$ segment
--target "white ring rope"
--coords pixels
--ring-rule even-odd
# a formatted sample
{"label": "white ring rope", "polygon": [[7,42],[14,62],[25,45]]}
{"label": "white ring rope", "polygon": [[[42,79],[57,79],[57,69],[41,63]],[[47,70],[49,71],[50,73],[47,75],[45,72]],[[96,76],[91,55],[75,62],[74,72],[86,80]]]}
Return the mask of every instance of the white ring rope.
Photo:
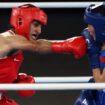
{"label": "white ring rope", "polygon": [[80,76],[76,77],[34,77],[36,83],[79,83],[77,82],[81,83],[79,82],[84,83],[88,82],[91,77],[92,76],[82,77],[78,77]]}
{"label": "white ring rope", "polygon": [[35,81],[35,84],[21,84],[23,83],[19,84],[0,84],[0,90],[73,90],[88,89],[105,89],[105,83],[87,83],[91,77],[92,76],[87,76],[89,77],[34,77]]}
{"label": "white ring rope", "polygon": [[53,84],[46,83],[40,84],[42,83],[38,84],[37,83],[35,84],[0,84],[0,90],[73,90],[88,89],[105,89],[105,83],[51,83]]}
{"label": "white ring rope", "polygon": [[103,2],[13,2],[15,3],[11,2],[6,2],[8,3],[0,3],[0,8],[11,8],[16,7],[21,5],[26,4],[28,3],[29,5],[29,3],[41,8],[84,8],[90,5],[91,4],[99,4]]}

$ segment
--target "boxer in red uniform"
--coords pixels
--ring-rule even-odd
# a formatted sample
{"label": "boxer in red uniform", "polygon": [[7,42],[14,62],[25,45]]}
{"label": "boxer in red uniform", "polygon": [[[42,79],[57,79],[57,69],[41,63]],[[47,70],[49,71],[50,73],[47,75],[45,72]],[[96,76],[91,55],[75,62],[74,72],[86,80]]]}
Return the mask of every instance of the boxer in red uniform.
{"label": "boxer in red uniform", "polygon": [[[86,52],[86,44],[85,39],[81,36],[70,38],[66,40],[62,41],[51,41],[43,39],[37,39],[38,36],[41,32],[41,26],[42,24],[46,25],[47,23],[47,16],[44,12],[44,11],[32,5],[28,4],[26,4],[12,9],[12,11],[10,21],[11,29],[5,32],[0,34],[0,76],[0,83],[35,83],[35,81],[33,77],[29,75],[22,73],[23,74],[18,74],[19,68],[21,64],[23,61],[23,56],[22,51],[28,51],[42,53],[48,53],[52,52],[57,53],[70,53],[74,54],[75,58],[80,58],[84,56]],[[18,105],[14,100],[10,99],[9,99],[3,95],[4,91],[1,91],[0,94],[0,105]],[[23,90],[17,92],[22,96],[31,96],[36,92],[32,90],[26,91],[21,91]],[[79,42],[79,46],[78,44]]]}

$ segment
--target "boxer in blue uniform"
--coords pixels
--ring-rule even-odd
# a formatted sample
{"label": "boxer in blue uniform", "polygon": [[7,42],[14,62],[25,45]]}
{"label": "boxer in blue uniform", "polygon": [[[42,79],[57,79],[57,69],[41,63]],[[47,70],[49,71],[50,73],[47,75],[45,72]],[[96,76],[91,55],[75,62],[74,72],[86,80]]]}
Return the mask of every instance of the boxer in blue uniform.
{"label": "boxer in blue uniform", "polygon": [[[85,39],[87,43],[87,52],[91,69],[92,70],[93,78],[92,80],[91,78],[89,82],[105,82],[105,3],[101,3],[103,4],[95,5],[91,5],[87,8],[86,9],[84,17],[85,24],[86,22],[88,25],[88,27],[82,31],[82,35]],[[76,99],[75,105],[105,105],[105,90],[82,90],[80,95],[77,100]]]}

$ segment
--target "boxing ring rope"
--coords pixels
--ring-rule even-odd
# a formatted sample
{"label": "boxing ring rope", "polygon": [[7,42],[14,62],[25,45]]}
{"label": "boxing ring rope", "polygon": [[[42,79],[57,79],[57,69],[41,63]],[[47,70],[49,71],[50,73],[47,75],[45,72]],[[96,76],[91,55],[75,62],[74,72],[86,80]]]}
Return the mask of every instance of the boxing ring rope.
{"label": "boxing ring rope", "polygon": [[45,91],[50,90],[73,90],[88,89],[105,89],[105,83],[88,83],[87,84],[88,80],[92,77],[90,76],[86,77],[34,77],[35,81],[36,81],[35,84],[21,84],[23,83],[19,84],[0,84],[0,90],[39,90],[43,91],[41,90],[47,90]]}
{"label": "boxing ring rope", "polygon": [[77,76],[79,77],[34,77],[36,83],[80,83],[78,82],[84,83],[88,82],[91,77],[92,76],[83,77]]}
{"label": "boxing ring rope", "polygon": [[11,2],[6,2],[8,3],[0,3],[0,8],[11,8],[16,7],[21,5],[26,4],[28,3],[29,5],[29,3],[41,8],[85,8],[91,4],[99,4],[103,2],[13,2],[15,3]]}
{"label": "boxing ring rope", "polygon": [[88,90],[93,89],[105,89],[105,83],[51,83],[53,84],[45,83],[38,83],[40,84],[37,83],[35,84],[0,84],[0,90],[38,90],[43,91],[41,90],[45,91],[44,90],[46,91],[51,90],[75,90],[86,89],[90,89]]}

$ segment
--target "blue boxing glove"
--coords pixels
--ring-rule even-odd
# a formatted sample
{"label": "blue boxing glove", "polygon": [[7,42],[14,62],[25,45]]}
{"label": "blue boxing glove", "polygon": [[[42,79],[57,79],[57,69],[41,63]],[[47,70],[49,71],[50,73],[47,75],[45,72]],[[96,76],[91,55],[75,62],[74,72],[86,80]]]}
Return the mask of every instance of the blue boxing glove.
{"label": "blue boxing glove", "polygon": [[84,29],[82,32],[82,36],[86,39],[87,45],[87,51],[89,59],[89,61],[91,69],[93,69],[99,67],[99,54],[100,48],[100,44],[96,42],[95,41],[93,38],[93,37],[88,30],[89,29]]}

